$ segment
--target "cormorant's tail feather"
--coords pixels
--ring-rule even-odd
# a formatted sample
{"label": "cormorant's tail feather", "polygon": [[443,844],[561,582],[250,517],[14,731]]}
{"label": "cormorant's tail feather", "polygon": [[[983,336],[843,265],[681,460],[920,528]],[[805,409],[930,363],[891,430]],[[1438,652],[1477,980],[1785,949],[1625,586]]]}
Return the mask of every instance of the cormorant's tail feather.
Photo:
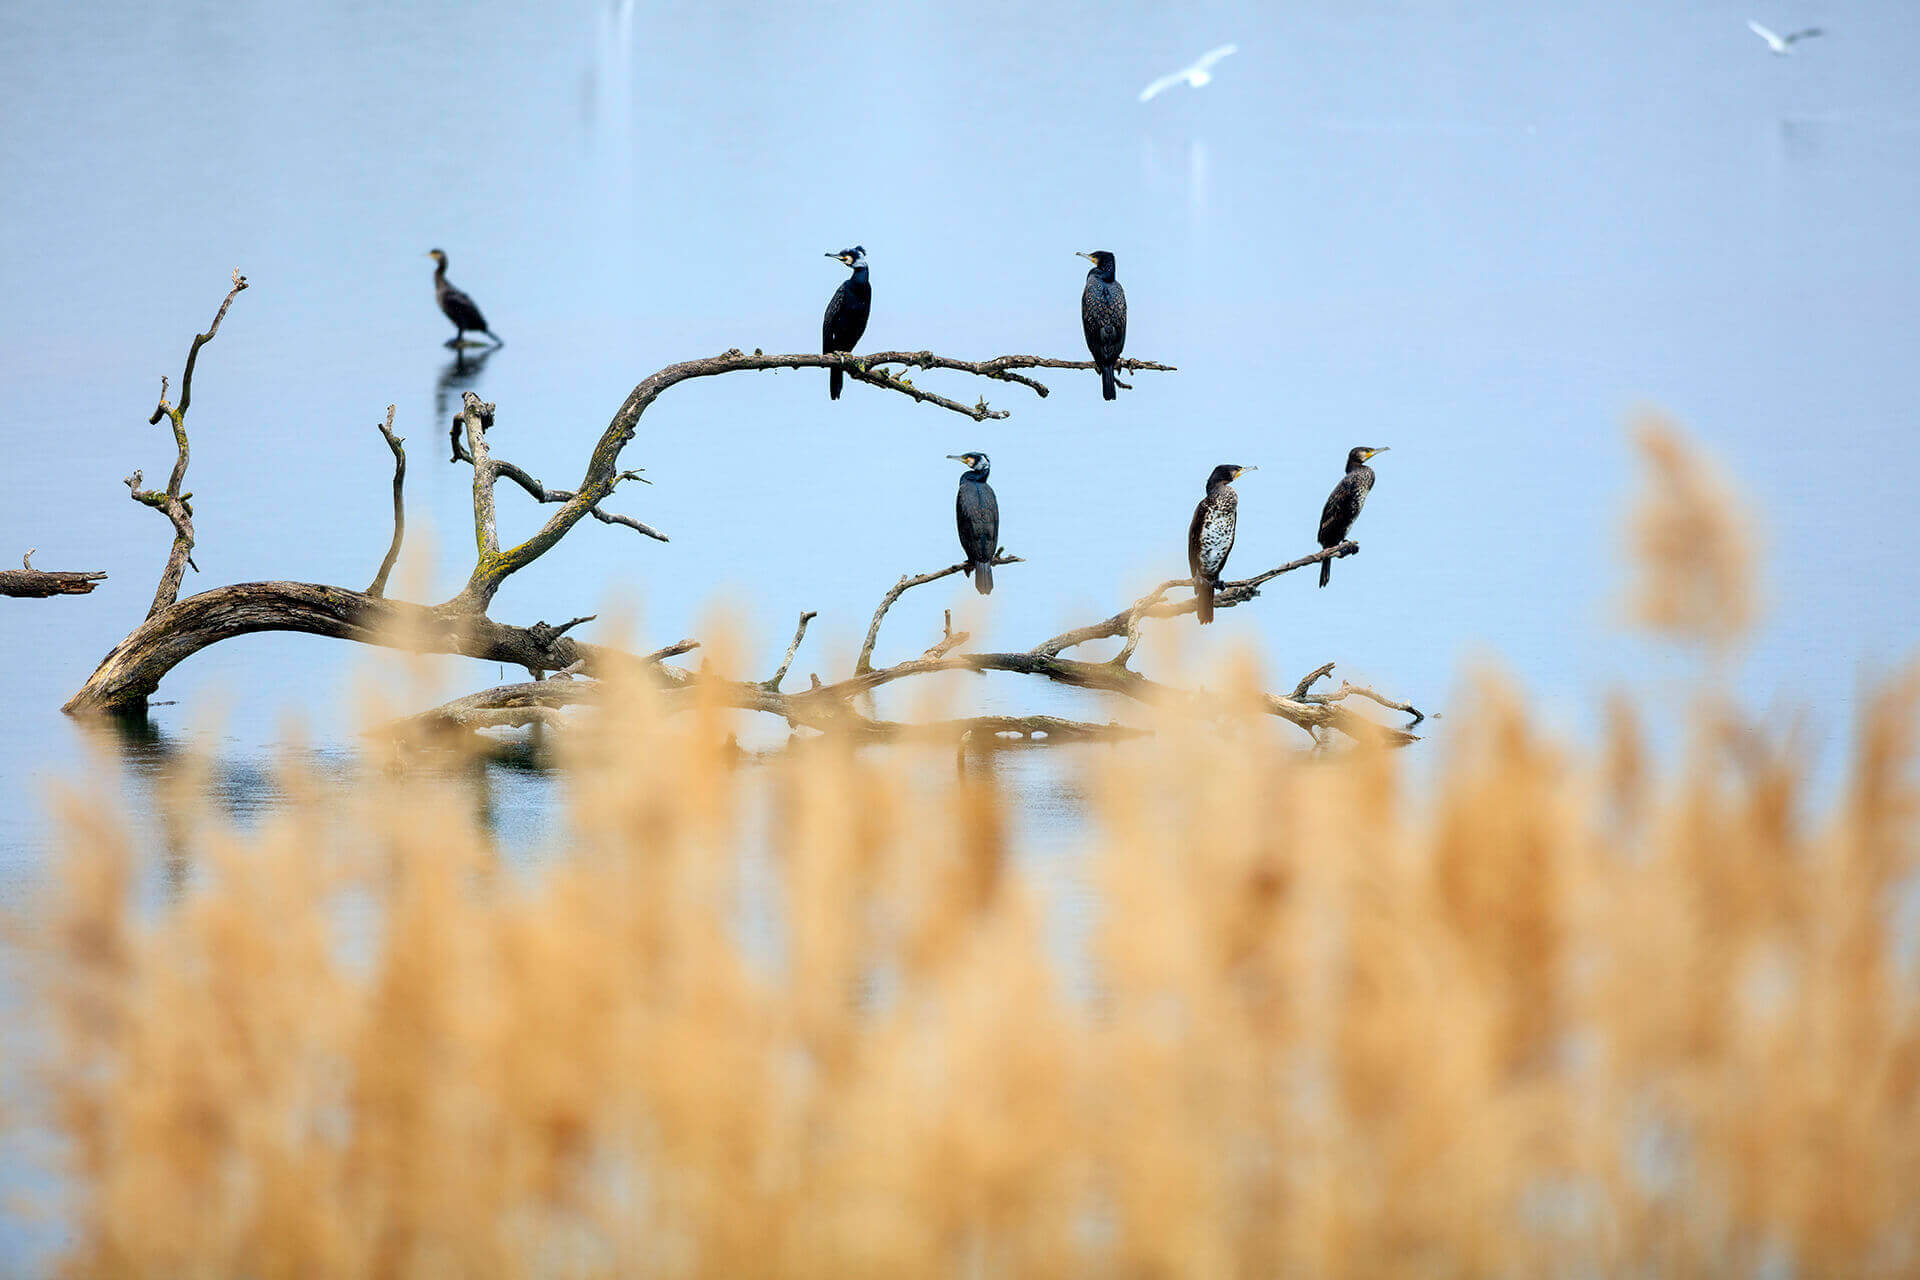
{"label": "cormorant's tail feather", "polygon": [[837,367],[830,371],[830,398],[837,401],[840,397],[843,385],[843,371]]}
{"label": "cormorant's tail feather", "polygon": [[1197,602],[1198,622],[1203,625],[1212,623],[1214,613],[1214,584],[1209,580],[1202,578],[1195,581],[1195,594]]}
{"label": "cormorant's tail feather", "polygon": [[982,562],[975,565],[973,569],[974,581],[978,593],[984,595],[991,594],[993,583],[992,569],[990,563]]}
{"label": "cormorant's tail feather", "polygon": [[1114,368],[1110,365],[1101,366],[1103,400],[1111,401],[1116,400],[1117,394]]}
{"label": "cormorant's tail feather", "polygon": [[1320,567],[1319,586],[1323,588],[1329,584],[1330,578],[1332,558],[1331,557],[1321,561]]}

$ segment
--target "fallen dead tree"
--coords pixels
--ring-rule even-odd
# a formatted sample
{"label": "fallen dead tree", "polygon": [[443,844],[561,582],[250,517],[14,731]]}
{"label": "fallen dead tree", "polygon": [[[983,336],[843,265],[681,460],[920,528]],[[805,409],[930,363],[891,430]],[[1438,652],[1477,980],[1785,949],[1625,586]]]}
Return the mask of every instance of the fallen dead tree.
{"label": "fallen dead tree", "polygon": [[[849,379],[980,421],[1008,416],[981,399],[970,405],[915,385],[907,371],[945,371],[1016,384],[1044,397],[1049,390],[1023,369],[1092,370],[1092,363],[1018,354],[966,362],[929,351],[775,355],[737,350],[665,367],[637,384],[597,440],[577,486],[554,490],[490,448],[497,407],[466,391],[450,432],[453,461],[471,466],[476,557],[467,581],[453,597],[436,605],[388,599],[386,582],[403,546],[406,455],[391,405],[379,429],[394,458],[394,532],[381,566],[368,589],[285,581],[241,583],[179,598],[184,573],[195,566],[192,494],[183,488],[191,453],[186,423],[196,362],[247,282],[238,271],[211,325],[190,346],[177,405],[168,401],[166,380],[149,424],[170,423],[177,457],[165,489],[143,490],[138,471],[126,480],[133,499],[166,515],[174,535],[148,617],[109,653],[64,708],[72,714],[139,712],[171,668],[216,643],[255,632],[297,632],[419,652],[456,654],[525,667],[534,680],[470,696],[415,718],[418,725],[476,727],[547,722],[559,708],[584,700],[576,677],[636,664],[671,693],[702,687],[732,707],[780,716],[794,727],[880,739],[977,733],[1053,741],[1125,736],[1135,729],[1044,717],[981,717],[926,726],[878,720],[860,709],[867,693],[900,680],[957,670],[1006,672],[1203,713],[1221,705],[1224,695],[1181,690],[1152,680],[1129,667],[1143,622],[1193,612],[1194,601],[1166,598],[1188,580],[1167,580],[1125,610],[1018,652],[966,653],[966,634],[950,630],[918,657],[876,669],[871,660],[885,614],[904,591],[962,571],[961,564],[899,580],[877,608],[854,669],[846,678],[787,693],[781,687],[813,613],[804,614],[779,670],[765,682],[738,681],[668,662],[697,646],[692,639],[643,655],[579,640],[572,632],[593,617],[518,625],[493,620],[487,612],[502,583],[539,560],[588,517],[665,543],[666,533],[603,506],[624,482],[645,478],[620,464],[645,412],[662,393],[681,382],[731,373],[792,368],[842,369]],[[1421,718],[1414,708],[1352,685],[1317,695],[1310,687],[1333,668],[1329,663],[1286,694],[1261,694],[1261,709],[1311,732],[1396,744],[1417,740],[1410,731],[1382,725],[1344,705],[1354,695]],[[552,512],[536,532],[518,544],[502,545],[495,492],[503,479]],[[1257,598],[1261,585],[1278,575],[1359,550],[1349,541],[1218,589],[1216,608],[1230,608]],[[1065,651],[1109,637],[1123,642],[1117,655],[1099,662],[1068,658]],[[1124,372],[1172,371],[1171,366],[1129,358],[1119,363]],[[1002,550],[995,565],[1021,563]]]}

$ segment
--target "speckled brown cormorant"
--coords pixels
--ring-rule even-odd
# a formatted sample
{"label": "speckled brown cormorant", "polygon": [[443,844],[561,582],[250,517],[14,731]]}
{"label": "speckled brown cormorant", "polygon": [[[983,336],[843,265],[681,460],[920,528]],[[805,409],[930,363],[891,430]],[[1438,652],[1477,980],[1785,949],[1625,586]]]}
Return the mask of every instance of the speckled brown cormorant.
{"label": "speckled brown cormorant", "polygon": [[1237,494],[1231,483],[1245,472],[1256,468],[1230,464],[1215,466],[1208,479],[1205,496],[1196,508],[1190,525],[1188,549],[1199,622],[1204,625],[1214,620],[1214,593],[1235,540],[1237,517]]}
{"label": "speckled brown cormorant", "polygon": [[[1365,463],[1388,448],[1354,447],[1348,455],[1345,474],[1332,491],[1323,509],[1318,534],[1319,543],[1323,549],[1336,546],[1346,539],[1347,534],[1359,516],[1375,480],[1375,472]],[[1319,584],[1322,589],[1329,584],[1332,558],[1321,561]]]}
{"label": "speckled brown cormorant", "polygon": [[1103,400],[1113,401],[1117,397],[1114,364],[1123,352],[1126,334],[1127,310],[1124,291],[1115,278],[1115,257],[1108,250],[1077,253],[1094,263],[1087,275],[1081,303],[1083,331],[1090,354],[1101,375]]}
{"label": "speckled brown cormorant", "polygon": [[428,255],[436,260],[434,283],[436,299],[440,308],[450,321],[456,325],[456,336],[443,345],[458,350],[463,342],[465,332],[470,330],[485,333],[497,347],[504,342],[490,330],[484,317],[470,296],[450,283],[446,277],[448,259],[443,251],[437,248],[430,251]]}
{"label": "speckled brown cormorant", "polygon": [[[822,353],[852,352],[866,329],[870,314],[871,290],[869,271],[863,247],[857,246],[824,255],[837,259],[853,270],[851,276],[840,284],[830,300],[823,319]],[[843,384],[843,370],[836,368],[830,371],[830,399],[840,399]]]}
{"label": "speckled brown cormorant", "polygon": [[960,455],[948,455],[949,459],[963,463],[968,469],[960,478],[956,502],[956,517],[960,543],[967,560],[967,572],[972,575],[977,592],[984,595],[991,593],[993,582],[991,563],[998,548],[999,515],[995,493],[987,482],[990,471],[990,460],[984,453],[971,452]]}

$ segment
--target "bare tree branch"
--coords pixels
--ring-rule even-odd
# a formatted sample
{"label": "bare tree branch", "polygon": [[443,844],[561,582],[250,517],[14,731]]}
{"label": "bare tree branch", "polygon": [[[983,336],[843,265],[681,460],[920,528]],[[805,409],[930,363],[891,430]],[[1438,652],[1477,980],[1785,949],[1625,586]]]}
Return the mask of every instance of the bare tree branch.
{"label": "bare tree branch", "polygon": [[[836,731],[872,741],[964,742],[980,750],[1091,741],[1117,741],[1146,736],[1148,731],[1116,722],[1092,723],[1047,716],[986,716],[940,721],[909,723],[871,719],[849,709],[834,725]],[[601,689],[593,682],[548,681],[505,685],[466,696],[383,726],[380,735],[431,744],[449,732],[529,725],[556,728],[562,708],[593,703]]]}
{"label": "bare tree branch", "polygon": [[495,405],[481,401],[475,393],[468,389],[462,396],[463,407],[459,416],[466,438],[466,444],[473,470],[472,491],[477,554],[477,562],[482,568],[499,555],[499,545],[494,487],[497,479],[498,469],[491,456],[485,433],[494,423]]}
{"label": "bare tree branch", "polygon": [[1293,694],[1293,698],[1305,700],[1313,684],[1330,673],[1336,665],[1334,662],[1328,662],[1306,674],[1297,684]]}
{"label": "bare tree branch", "polygon": [[[1191,598],[1169,602],[1162,599],[1170,589],[1192,586],[1192,579],[1165,580],[1132,605],[1102,621],[1061,633],[1033,648],[1032,653],[1053,657],[1072,647],[1100,639],[1126,636],[1128,641],[1114,661],[1123,667],[1137,646],[1139,623],[1146,618],[1170,618],[1197,611],[1197,603]],[[1281,574],[1359,552],[1358,544],[1348,541],[1276,567],[1248,579],[1222,583],[1215,593],[1215,608],[1229,608],[1257,598],[1260,586]]]}
{"label": "bare tree branch", "polygon": [[700,647],[700,642],[692,639],[683,639],[646,655],[640,660],[644,663],[656,664],[668,658],[684,654]]}
{"label": "bare tree branch", "polygon": [[[1006,355],[979,362],[958,361],[928,352],[882,352],[859,356],[844,353],[768,355],[758,350],[751,356],[735,348],[719,355],[666,366],[637,384],[610,422],[593,451],[582,480],[540,530],[515,548],[482,552],[467,586],[447,605],[451,608],[483,612],[505,579],[539,558],[611,493],[622,477],[632,474],[619,469],[620,453],[635,436],[640,418],[665,390],[682,382],[736,372],[810,368],[841,369],[854,379],[957,412],[978,421],[1007,416],[1004,411],[990,409],[983,400],[971,407],[928,393],[883,368],[890,365],[958,371],[1005,381],[1012,370],[1031,368],[1092,369],[1091,361],[1061,361],[1029,355]],[[1131,359],[1120,362],[1128,370],[1172,370],[1172,366]],[[1022,377],[1020,383],[1040,393],[1045,389],[1033,379]],[[468,452],[474,453],[469,429]]]}
{"label": "bare tree branch", "polygon": [[[497,475],[518,485],[540,504],[555,504],[569,502],[577,496],[574,491],[549,489],[523,469],[508,461],[495,457],[493,463]],[[607,512],[595,504],[587,513],[603,523],[626,526],[656,541],[669,542],[668,536],[651,526],[625,515]],[[458,440],[463,419],[456,417],[453,435],[453,462],[472,462],[472,456]],[[647,484],[651,484],[637,468],[620,473],[618,480],[635,479]]]}
{"label": "bare tree branch", "polygon": [[952,610],[943,610],[943,637],[923,653],[922,657],[928,659],[939,658],[963,644],[971,637],[967,632],[954,632],[951,623]]}
{"label": "bare tree branch", "polygon": [[1327,694],[1312,694],[1307,692],[1313,682],[1331,672],[1335,664],[1330,662],[1305,677],[1296,689],[1295,698],[1324,705],[1340,702],[1351,695],[1365,697],[1384,707],[1411,715],[1409,726],[1422,723],[1427,716],[1410,704],[1388,698],[1365,686],[1356,686],[1344,680],[1337,691]]}
{"label": "bare tree branch", "polygon": [[800,614],[795,633],[776,672],[764,684],[768,689],[777,692],[788,671],[802,641],[809,623],[817,615],[817,611],[805,611]]}
{"label": "bare tree branch", "polygon": [[234,298],[248,287],[246,279],[236,268],[231,274],[232,287],[223,300],[208,331],[194,336],[183,370],[180,404],[176,407],[167,402],[168,381],[163,376],[160,398],[148,422],[155,426],[164,417],[169,419],[176,445],[176,458],[165,492],[140,490],[141,473],[137,471],[126,481],[134,499],[167,515],[175,530],[175,538],[148,614],[149,619],[176,601],[186,567],[194,567],[191,558],[194,542],[190,494],[181,492],[191,453],[184,422],[191,398],[193,376],[201,348],[213,340]]}
{"label": "bare tree branch", "polygon": [[[885,614],[905,591],[913,587],[923,585],[966,570],[969,566],[964,561],[933,572],[912,576],[903,576],[883,597],[874,614],[856,662],[856,675],[872,670],[871,658]],[[997,566],[1025,562],[1020,558],[998,550],[990,564]]]}
{"label": "bare tree branch", "polygon": [[582,642],[552,626],[522,627],[499,623],[480,615],[385,599],[342,587],[300,582],[276,581],[228,585],[190,596],[142,623],[115,647],[63,709],[70,714],[114,713],[139,709],[171,668],[209,646],[243,635],[269,631],[303,633],[412,652],[456,654],[533,670],[558,671],[581,663],[580,670],[599,673],[625,664],[647,666],[696,646],[690,640],[644,659],[619,649]]}
{"label": "bare tree branch", "polygon": [[38,548],[30,548],[23,557],[21,570],[0,570],[0,596],[24,598],[44,598],[65,594],[87,594],[94,590],[95,584],[108,576],[104,571],[37,571],[31,564],[31,558]]}
{"label": "bare tree branch", "polygon": [[599,697],[599,690],[593,682],[545,680],[500,686],[474,693],[392,723],[385,729],[407,736],[449,728],[498,727],[513,723],[528,723],[532,721],[515,721],[498,713],[534,708],[554,709],[590,701]]}
{"label": "bare tree branch", "polygon": [[597,615],[587,615],[577,617],[557,626],[550,625],[543,620],[535,623],[527,630],[544,646],[550,646],[556,640],[574,628],[597,619]]}
{"label": "bare tree branch", "polygon": [[[869,371],[881,365],[897,364],[911,368],[952,370],[1019,384],[1033,390],[1042,398],[1049,394],[1049,388],[1035,380],[1010,371],[1017,368],[1044,368],[1093,371],[1098,367],[1092,361],[1072,361],[1016,355],[975,362],[953,360],[928,351],[911,353],[888,352],[865,357],[864,361]],[[1127,358],[1116,362],[1116,368],[1130,372],[1143,371],[1175,372],[1177,367],[1152,362]]]}
{"label": "bare tree branch", "polygon": [[387,410],[385,422],[377,426],[395,458],[393,486],[394,529],[389,549],[374,580],[368,589],[368,594],[378,597],[384,596],[389,576],[396,563],[402,548],[405,529],[405,518],[403,493],[406,465],[404,438],[396,436],[392,429],[397,406],[390,404]]}

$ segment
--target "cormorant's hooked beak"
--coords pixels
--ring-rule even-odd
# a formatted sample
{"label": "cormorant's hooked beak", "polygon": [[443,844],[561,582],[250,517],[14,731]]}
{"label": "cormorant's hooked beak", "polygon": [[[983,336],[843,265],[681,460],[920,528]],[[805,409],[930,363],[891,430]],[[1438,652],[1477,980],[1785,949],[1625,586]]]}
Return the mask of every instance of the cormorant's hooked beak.
{"label": "cormorant's hooked beak", "polygon": [[963,455],[947,455],[948,460],[961,462],[970,468],[974,466],[978,455],[970,454]]}
{"label": "cormorant's hooked beak", "polygon": [[1366,460],[1370,460],[1379,454],[1389,451],[1391,447],[1381,447],[1377,448],[1369,449],[1366,455]]}
{"label": "cormorant's hooked beak", "polygon": [[1235,473],[1235,479],[1248,472],[1258,470],[1258,466],[1244,466],[1237,469]]}
{"label": "cormorant's hooked beak", "polygon": [[853,260],[852,255],[845,252],[829,252],[823,255],[838,260],[844,265],[852,265]]}
{"label": "cormorant's hooked beak", "polygon": [[1096,261],[1090,252],[1076,251],[1075,256],[1080,256],[1092,262]]}

